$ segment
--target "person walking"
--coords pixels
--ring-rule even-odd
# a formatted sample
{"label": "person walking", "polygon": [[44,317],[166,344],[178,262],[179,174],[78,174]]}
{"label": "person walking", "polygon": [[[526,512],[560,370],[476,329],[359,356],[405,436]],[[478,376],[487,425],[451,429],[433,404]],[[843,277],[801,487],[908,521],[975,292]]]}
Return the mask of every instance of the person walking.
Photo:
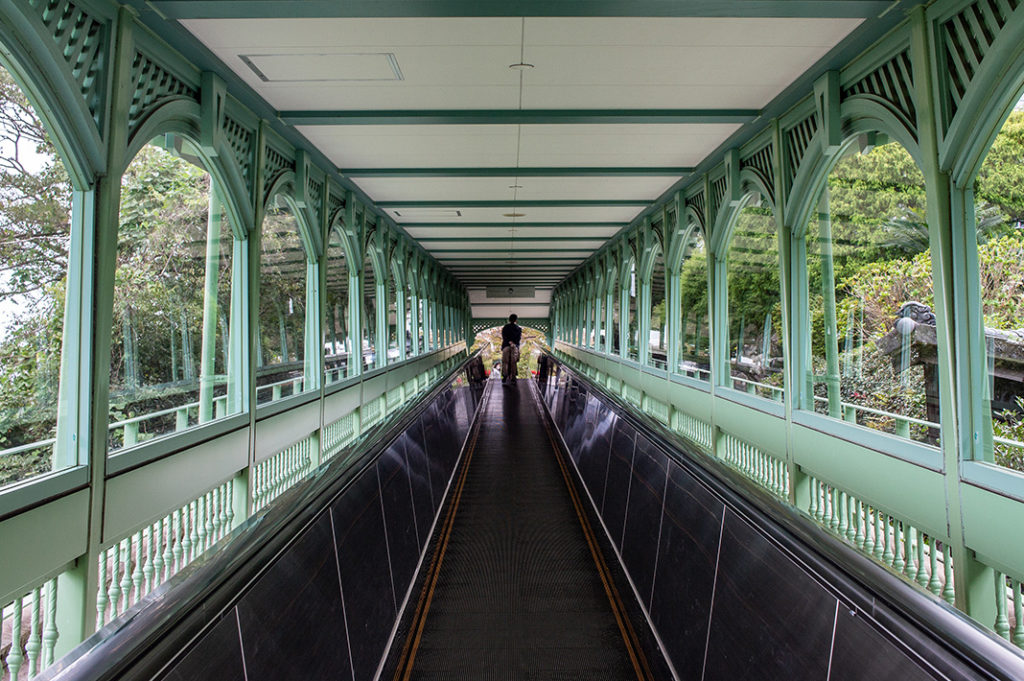
{"label": "person walking", "polygon": [[519,357],[519,347],[522,335],[522,328],[515,324],[518,318],[516,314],[510,314],[508,323],[502,327],[502,365],[502,385],[510,385],[516,383],[517,365]]}

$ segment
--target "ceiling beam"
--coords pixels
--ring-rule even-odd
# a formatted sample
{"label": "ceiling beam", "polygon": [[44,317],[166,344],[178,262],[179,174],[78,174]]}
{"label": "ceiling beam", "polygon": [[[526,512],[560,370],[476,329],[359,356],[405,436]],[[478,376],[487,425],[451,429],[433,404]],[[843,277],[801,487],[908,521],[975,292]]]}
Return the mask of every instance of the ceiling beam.
{"label": "ceiling beam", "polygon": [[[405,229],[424,228],[479,228],[483,229],[502,228],[541,228],[545,229],[560,228],[608,228],[621,229],[627,225],[623,222],[486,222],[470,222],[464,223],[440,221],[436,222],[402,222],[401,226]],[[517,201],[515,205],[522,205]],[[601,237],[587,237],[592,239]]]}
{"label": "ceiling beam", "polygon": [[504,208],[539,207],[547,208],[560,207],[646,207],[650,205],[651,199],[642,198],[638,199],[585,199],[541,200],[469,200],[403,201],[378,201],[376,205],[384,209],[409,208]]}
{"label": "ceiling beam", "polygon": [[537,167],[515,168],[494,167],[482,168],[386,168],[338,169],[342,175],[351,178],[434,178],[457,177],[592,177],[673,177],[689,174],[693,167]]}
{"label": "ceiling beam", "polygon": [[[533,236],[511,235],[504,237],[420,237],[416,239],[419,243],[428,242],[469,242],[473,243],[480,242],[492,242],[505,243],[516,240],[527,241],[579,241],[594,242],[602,244],[607,240],[601,237],[583,236]],[[450,249],[443,246],[437,246],[435,250],[459,250],[457,249]],[[578,250],[585,247],[580,246],[568,250]]]}
{"label": "ceiling beam", "polygon": [[591,124],[741,124],[753,121],[761,112],[750,109],[489,109],[477,110],[301,110],[278,112],[278,117],[286,124],[298,126],[395,125],[474,125]]}
{"label": "ceiling beam", "polygon": [[287,2],[276,0],[152,0],[149,4],[165,16],[175,19],[200,18],[286,18],[427,17],[570,17],[593,16],[654,17],[778,17],[870,18],[878,16],[891,4],[891,0],[632,0],[628,3],[603,0],[575,0],[571,2],[556,2],[545,0],[449,0],[443,2],[425,2],[418,0],[294,0]]}

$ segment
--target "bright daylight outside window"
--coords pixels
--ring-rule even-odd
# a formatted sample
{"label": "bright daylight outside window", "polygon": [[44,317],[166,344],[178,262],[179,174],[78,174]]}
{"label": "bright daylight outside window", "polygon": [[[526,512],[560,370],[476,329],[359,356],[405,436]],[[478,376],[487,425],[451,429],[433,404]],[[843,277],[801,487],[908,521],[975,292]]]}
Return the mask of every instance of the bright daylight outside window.
{"label": "bright daylight outside window", "polygon": [[710,381],[710,337],[708,319],[707,255],[703,235],[699,227],[691,222],[682,257],[680,272],[681,311],[680,318],[680,351],[678,371],[686,376],[705,381]]}
{"label": "bright daylight outside window", "polygon": [[257,371],[257,403],[264,403],[313,389],[316,383],[308,373],[307,360],[311,363],[318,352],[310,352],[306,342],[311,339],[307,332],[311,325],[307,313],[307,292],[314,266],[309,261],[294,208],[280,193],[271,202],[263,220],[261,236],[259,334],[259,367]]}
{"label": "bright daylight outside window", "polygon": [[1024,295],[1024,98],[1017,104],[997,136],[984,161],[975,182],[975,219],[978,237],[978,272],[982,302],[988,378],[987,391],[994,437],[994,461],[999,465],[1024,472],[1024,333],[1024,309],[1020,306]]}
{"label": "bright daylight outside window", "polygon": [[755,197],[748,197],[746,204],[739,212],[732,230],[727,258],[727,292],[728,296],[729,362],[732,379],[730,384],[736,389],[781,402],[783,398],[784,359],[782,350],[781,299],[779,276],[779,254],[775,220],[770,204]]}
{"label": "bright daylight outside window", "polygon": [[932,274],[923,176],[905,148],[876,135],[855,140],[828,175],[828,180],[807,227],[807,275],[810,333],[810,364],[806,368],[808,386],[813,386],[813,409],[819,413],[930,444],[938,444],[938,390],[935,316],[933,312]]}
{"label": "bright daylight outside window", "polygon": [[62,467],[55,447],[69,247],[71,224],[71,184],[54,145],[26,97],[9,73],[0,65],[0,485],[6,485]]}
{"label": "bright daylight outside window", "polygon": [[326,294],[325,304],[326,310],[326,323],[324,344],[325,352],[325,384],[335,383],[351,375],[357,363],[352,360],[352,341],[349,329],[349,278],[348,261],[340,235],[332,229],[327,251]]}
{"label": "bright daylight outside window", "polygon": [[242,299],[231,296],[236,286],[233,265],[238,257],[231,220],[220,191],[192,142],[170,133],[156,138],[138,153],[122,176],[111,344],[109,432],[109,451],[128,447],[241,411],[243,401],[240,393],[241,349],[232,339],[244,309]]}

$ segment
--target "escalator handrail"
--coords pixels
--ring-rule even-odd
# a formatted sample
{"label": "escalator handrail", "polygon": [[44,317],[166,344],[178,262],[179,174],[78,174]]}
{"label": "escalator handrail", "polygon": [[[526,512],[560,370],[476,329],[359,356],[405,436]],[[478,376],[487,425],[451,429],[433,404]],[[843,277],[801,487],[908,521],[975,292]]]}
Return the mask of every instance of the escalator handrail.
{"label": "escalator handrail", "polygon": [[317,519],[324,508],[340,495],[399,437],[479,354],[478,350],[443,375],[432,389],[404,407],[394,421],[375,426],[362,441],[354,443],[359,452],[354,460],[340,453],[248,519],[178,573],[36,677],[36,681],[106,681],[110,679],[150,679],[173,661],[181,651],[223,612],[227,612],[244,592],[300,534]]}
{"label": "escalator handrail", "polygon": [[[803,511],[782,501],[739,472],[702,452],[658,421],[643,413],[636,413],[632,405],[571,367],[548,351],[546,356],[615,408],[619,418],[623,418],[713,491],[741,515],[783,548],[817,578],[839,592],[843,598],[880,621],[903,640],[920,640],[923,636],[953,652],[960,660],[991,679],[1024,679],[1024,653],[945,601],[911,584],[827,531]],[[886,607],[901,617],[892,617]]]}

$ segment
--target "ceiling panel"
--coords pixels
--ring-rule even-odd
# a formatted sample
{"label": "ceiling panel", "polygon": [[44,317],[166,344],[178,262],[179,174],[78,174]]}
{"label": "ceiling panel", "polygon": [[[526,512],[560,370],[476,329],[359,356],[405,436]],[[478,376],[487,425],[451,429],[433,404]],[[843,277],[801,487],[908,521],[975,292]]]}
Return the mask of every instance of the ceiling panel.
{"label": "ceiling panel", "polygon": [[[510,312],[546,316],[551,288],[639,214],[644,205],[524,206],[529,201],[654,201],[678,182],[680,175],[485,177],[472,175],[475,168],[686,168],[696,166],[738,130],[739,123],[633,124],[621,117],[622,110],[721,110],[703,120],[748,120],[861,23],[860,19],[677,17],[333,18],[303,19],[196,19],[182,23],[247,83],[288,121],[328,122],[323,125],[299,125],[296,129],[341,169],[469,169],[467,177],[356,176],[351,179],[376,203],[404,202],[404,208],[385,207],[389,216],[471,288],[521,284],[547,287],[548,293],[533,300],[493,300],[473,291],[474,315],[503,316]],[[591,109],[610,111],[610,124],[559,123],[514,125],[492,117],[479,124],[454,124],[455,116],[428,115],[431,110],[469,111],[563,109],[577,121]],[[329,121],[330,111],[373,111],[373,122],[387,121],[389,110],[427,112],[416,120],[433,124],[370,125],[368,120]],[[447,205],[443,203],[504,202],[492,207]],[[520,59],[534,66],[521,71],[508,68]]]}
{"label": "ceiling panel", "polygon": [[515,167],[518,138],[517,125],[471,125],[441,126],[419,125],[408,126],[369,125],[365,126],[297,126],[298,130],[321,149],[339,167],[371,168],[376,167]]}
{"label": "ceiling panel", "polygon": [[407,228],[405,231],[414,238],[431,237],[450,237],[466,238],[510,236],[527,239],[534,236],[566,237],[609,238],[615,235],[626,223],[618,227],[564,227],[556,226],[531,228],[517,227],[458,227],[448,226]]}
{"label": "ceiling panel", "polygon": [[620,125],[523,125],[520,161],[524,165],[547,166],[566,166],[695,165],[737,129],[740,125],[726,124],[663,124],[641,125],[626,124]]}
{"label": "ceiling panel", "polygon": [[[507,206],[488,208],[459,208],[459,221],[470,223],[480,223],[491,222],[506,223],[511,219],[505,215],[514,212],[524,214],[519,219],[525,222],[557,223],[562,222],[612,222],[624,225],[628,223],[640,212],[641,208],[633,206],[538,207],[516,207],[510,202]],[[450,217],[444,216],[407,218],[395,213],[401,213],[403,208],[386,210],[399,225],[405,222],[433,222],[449,224],[458,222]],[[405,216],[412,214],[423,215],[405,208]]]}
{"label": "ceiling panel", "polygon": [[365,191],[379,201],[404,200],[419,200],[430,201],[455,199],[478,200],[506,200],[514,198],[526,200],[587,199],[621,199],[638,198],[655,199],[678,180],[679,176],[650,176],[646,177],[548,177],[528,178],[502,177],[396,178],[357,178],[353,180]]}

